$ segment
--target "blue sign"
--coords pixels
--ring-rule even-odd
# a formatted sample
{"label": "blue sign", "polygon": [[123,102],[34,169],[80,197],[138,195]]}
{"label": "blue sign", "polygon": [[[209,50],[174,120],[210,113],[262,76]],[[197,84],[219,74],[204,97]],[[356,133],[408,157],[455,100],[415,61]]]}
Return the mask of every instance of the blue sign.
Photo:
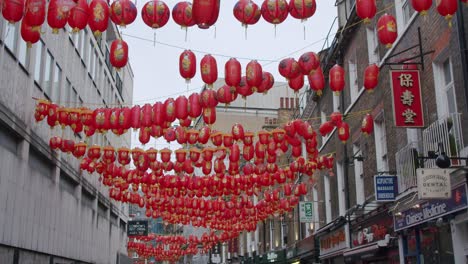
{"label": "blue sign", "polygon": [[452,199],[432,200],[426,201],[416,206],[401,212],[395,212],[394,216],[395,232],[409,227],[414,226],[439,217],[464,209],[468,207],[467,193],[466,184],[464,184],[452,190]]}
{"label": "blue sign", "polygon": [[375,176],[374,179],[375,193],[376,201],[384,202],[395,201],[396,197],[398,193],[398,189],[397,176],[384,176],[378,175],[380,176]]}

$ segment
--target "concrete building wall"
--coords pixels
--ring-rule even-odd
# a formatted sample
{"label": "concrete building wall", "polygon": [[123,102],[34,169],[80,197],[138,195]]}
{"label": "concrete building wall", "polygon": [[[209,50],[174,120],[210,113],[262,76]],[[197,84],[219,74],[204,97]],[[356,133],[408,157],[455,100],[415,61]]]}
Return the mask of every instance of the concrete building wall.
{"label": "concrete building wall", "polygon": [[[49,28],[44,25],[41,43],[27,49],[19,34],[19,25],[9,26],[1,17],[0,24],[0,117],[0,211],[0,263],[71,263],[76,261],[90,263],[117,263],[117,252],[126,253],[126,227],[128,208],[108,199],[108,189],[100,184],[97,176],[79,172],[79,161],[69,155],[51,152],[47,143],[52,135],[79,141],[85,138],[74,135],[69,129],[49,128],[45,122],[34,123],[35,98],[44,98],[65,106],[85,106],[93,109],[99,106],[114,106],[132,103],[133,77],[130,66],[124,68],[118,73],[106,66],[106,42],[114,40],[116,29],[111,25],[100,41],[92,36],[90,32],[72,35],[62,29],[58,35],[52,35]],[[96,135],[87,142],[103,145],[110,144],[116,146],[130,144],[130,134],[119,138],[109,133],[105,135]]]}

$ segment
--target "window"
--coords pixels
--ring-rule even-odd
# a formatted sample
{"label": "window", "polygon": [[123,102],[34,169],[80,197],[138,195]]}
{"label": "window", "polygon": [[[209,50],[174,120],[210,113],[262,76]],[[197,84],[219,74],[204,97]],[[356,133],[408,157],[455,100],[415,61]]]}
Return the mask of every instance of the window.
{"label": "window", "polygon": [[288,224],[287,222],[282,220],[281,223],[281,239],[282,239],[281,243],[281,247],[284,248],[287,246],[288,240]]}
{"label": "window", "polygon": [[18,60],[23,67],[28,71],[30,59],[30,48],[28,48],[26,42],[23,41],[25,40],[20,39],[18,45]]}
{"label": "window", "polygon": [[326,219],[326,223],[330,223],[332,220],[331,202],[330,191],[330,183],[329,176],[324,176],[324,183],[325,201]]}
{"label": "window", "polygon": [[4,41],[5,45],[11,53],[15,54],[16,52],[16,46],[18,35],[18,25],[19,23],[12,24],[10,23],[6,23],[6,31]]}
{"label": "window", "polygon": [[444,83],[443,81],[444,86],[443,89],[446,95],[447,100],[448,112],[449,113],[457,113],[455,88],[454,84],[453,79],[452,67],[450,59],[447,59],[443,64],[443,69]]}
{"label": "window", "polygon": [[8,129],[7,129],[1,125],[0,126],[0,148],[6,149],[8,151],[15,155],[17,154],[17,146],[19,142],[19,139]]}
{"label": "window", "polygon": [[398,34],[400,35],[405,31],[406,27],[411,19],[411,18],[415,13],[414,9],[412,8],[410,4],[410,0],[395,0],[396,19],[397,21]]}
{"label": "window", "polygon": [[[364,189],[364,177],[363,166],[362,162],[355,159],[354,160],[354,172],[355,176],[356,196],[356,203],[360,205],[364,204],[365,200]],[[362,153],[360,148],[358,144],[354,144],[353,147],[353,156],[355,157],[362,156]]]}
{"label": "window", "polygon": [[76,188],[76,186],[79,184],[73,180],[70,176],[63,172],[61,172],[60,175],[60,179],[59,183],[60,189],[65,191],[69,193],[74,196]]}
{"label": "window", "polygon": [[346,213],[345,195],[344,190],[344,174],[343,165],[340,161],[336,163],[337,177],[337,182],[339,209],[339,215],[343,217]]}
{"label": "window", "polygon": [[50,98],[51,98],[52,86],[52,74],[53,58],[51,53],[49,52],[51,51],[47,51],[46,55],[44,73],[42,83],[43,88],[46,95]]}
{"label": "window", "polygon": [[53,173],[53,166],[49,159],[45,157],[42,153],[35,149],[31,147],[29,152],[29,156],[28,163],[33,172],[39,172],[41,175],[50,178],[51,180],[53,176],[52,171]]}
{"label": "window", "polygon": [[319,204],[318,191],[317,187],[318,186],[314,185],[313,190],[313,212],[314,224],[314,228],[317,230],[320,226],[318,204]]}
{"label": "window", "polygon": [[274,243],[275,245],[274,241],[275,243],[274,239],[275,235],[274,220],[270,220],[270,246],[270,250],[273,250],[275,246]]}
{"label": "window", "polygon": [[379,172],[383,172],[388,171],[388,166],[387,147],[386,132],[384,115],[382,112],[374,121],[374,132],[376,152],[377,170]]}
{"label": "window", "polygon": [[85,48],[87,36],[87,30],[85,29],[83,30],[81,30],[79,34],[80,43],[79,44],[79,52],[84,62],[84,55],[85,57],[84,51],[85,53]]}
{"label": "window", "polygon": [[369,64],[377,63],[380,61],[379,50],[379,45],[377,36],[376,27],[372,27],[369,25],[366,29],[367,40],[368,48],[368,52]]}
{"label": "window", "polygon": [[60,97],[59,96],[62,89],[60,89],[60,85],[62,73],[62,71],[59,65],[57,64],[55,64],[54,76],[52,93],[51,97],[52,101],[58,101]]}
{"label": "window", "polygon": [[359,93],[357,67],[356,62],[355,64],[354,60],[350,60],[348,63],[349,79],[349,85],[350,91],[351,103],[353,103],[357,98]]}
{"label": "window", "polygon": [[280,108],[283,109],[284,107],[284,97],[281,97],[280,100]]}
{"label": "window", "polygon": [[41,77],[42,63],[42,57],[44,44],[41,39],[36,45],[35,54],[34,76],[34,80],[39,84],[41,83]]}
{"label": "window", "polygon": [[457,108],[455,88],[453,80],[452,64],[450,58],[448,58],[440,63],[433,64],[435,84],[437,109],[437,113],[439,118],[445,117],[452,113],[457,113]]}
{"label": "window", "polygon": [[[325,123],[326,121],[327,123],[327,118],[326,113],[322,111],[321,114],[321,124]],[[328,136],[324,136],[323,138],[322,136],[322,146],[324,145],[328,138]]]}

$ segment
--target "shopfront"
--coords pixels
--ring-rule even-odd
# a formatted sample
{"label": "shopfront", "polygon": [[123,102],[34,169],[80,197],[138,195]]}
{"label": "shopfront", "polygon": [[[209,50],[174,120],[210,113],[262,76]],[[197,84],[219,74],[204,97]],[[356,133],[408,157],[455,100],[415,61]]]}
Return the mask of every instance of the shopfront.
{"label": "shopfront", "polygon": [[344,251],[345,263],[368,264],[400,264],[399,259],[398,242],[395,238],[393,227],[393,218],[389,213],[388,209],[383,205],[367,214],[351,222],[351,242],[352,248]]}
{"label": "shopfront", "polygon": [[320,254],[319,258],[321,263],[330,264],[341,264],[345,263],[344,261],[343,252],[348,248],[348,244],[349,235],[347,225],[342,225],[339,227],[332,227],[328,233],[324,233],[320,234],[319,238],[320,248]]}
{"label": "shopfront", "polygon": [[308,264],[317,263],[318,261],[318,257],[319,253],[318,244],[315,240],[315,236],[312,235],[296,243],[296,258],[299,262],[301,264]]}
{"label": "shopfront", "polygon": [[[454,219],[465,214],[468,206],[467,193],[467,187],[465,182],[452,188],[451,198],[447,199],[427,200],[422,200],[415,203],[411,207],[394,213],[394,223],[395,231],[399,232],[400,244],[401,248],[399,257],[404,258],[404,262],[409,264],[414,263],[435,264],[442,263],[446,264],[455,263],[466,263],[466,259],[460,258],[460,256],[465,250],[460,248],[459,243],[452,243],[460,239],[466,239],[467,233],[458,233],[463,231],[463,226],[456,232],[455,228],[457,228]],[[456,261],[456,259],[462,259],[462,262]],[[456,235],[455,240],[452,236],[452,234]]]}
{"label": "shopfront", "polygon": [[275,251],[269,252],[263,255],[262,261],[261,263],[279,263],[283,264],[286,263],[286,251],[284,250],[277,250],[279,251]]}

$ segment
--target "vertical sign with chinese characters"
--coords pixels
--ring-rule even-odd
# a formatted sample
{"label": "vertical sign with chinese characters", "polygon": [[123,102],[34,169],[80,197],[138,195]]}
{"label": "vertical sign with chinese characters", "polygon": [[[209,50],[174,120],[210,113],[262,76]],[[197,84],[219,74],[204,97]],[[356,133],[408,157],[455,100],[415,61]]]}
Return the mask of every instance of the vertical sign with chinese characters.
{"label": "vertical sign with chinese characters", "polygon": [[419,70],[390,70],[391,79],[391,83],[393,102],[395,126],[400,127],[424,127],[424,118],[422,106],[422,98]]}
{"label": "vertical sign with chinese characters", "polygon": [[303,223],[312,223],[313,221],[313,203],[311,202],[300,202],[299,205],[300,210],[299,213],[300,222]]}

